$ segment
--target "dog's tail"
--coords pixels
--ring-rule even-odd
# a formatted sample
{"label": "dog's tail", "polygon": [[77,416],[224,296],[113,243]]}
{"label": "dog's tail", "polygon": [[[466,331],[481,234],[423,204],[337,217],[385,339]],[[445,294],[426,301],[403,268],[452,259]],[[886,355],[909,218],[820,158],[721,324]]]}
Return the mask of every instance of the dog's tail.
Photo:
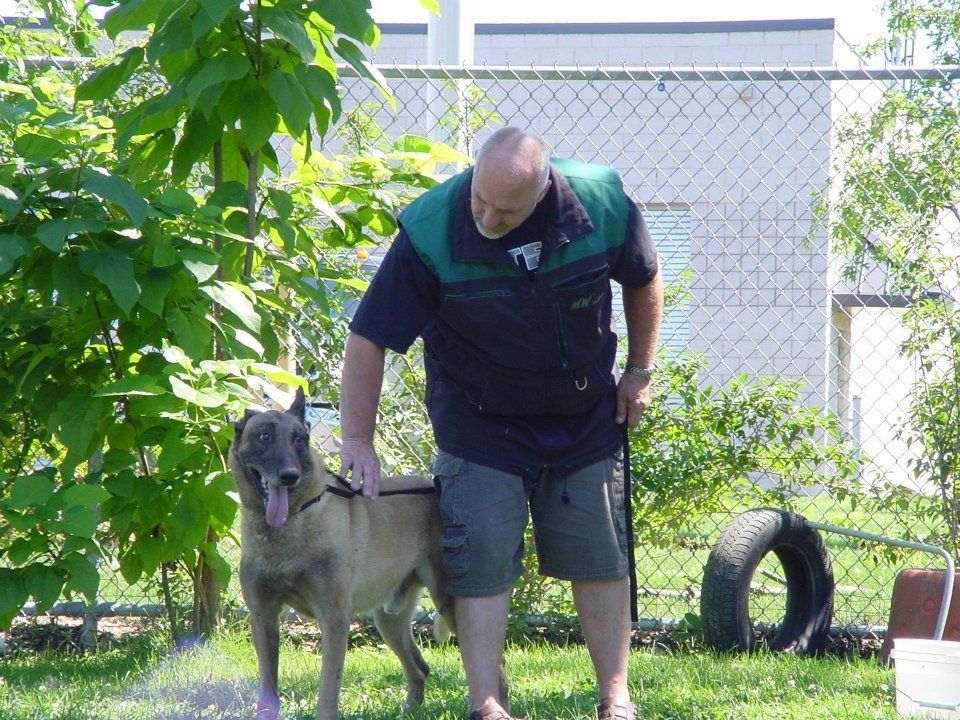
{"label": "dog's tail", "polygon": [[438,609],[434,616],[433,635],[436,643],[441,644],[448,642],[451,636],[456,633],[456,628],[453,604],[454,600],[453,596],[446,595],[442,607],[438,607]]}

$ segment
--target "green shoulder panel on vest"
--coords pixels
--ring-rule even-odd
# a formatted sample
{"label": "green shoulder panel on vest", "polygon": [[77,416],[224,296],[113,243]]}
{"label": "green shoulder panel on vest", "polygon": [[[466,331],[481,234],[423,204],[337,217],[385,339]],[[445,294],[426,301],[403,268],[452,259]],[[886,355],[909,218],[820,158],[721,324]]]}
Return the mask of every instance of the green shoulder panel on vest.
{"label": "green shoulder panel on vest", "polygon": [[621,178],[616,170],[605,166],[589,164],[565,159],[551,159],[551,165],[565,177],[586,211],[594,227],[593,232],[563,245],[547,259],[541,270],[545,272],[556,270],[564,265],[596,255],[604,255],[610,248],[624,244],[628,214],[627,198],[623,191]]}
{"label": "green shoulder panel on vest", "polygon": [[[463,172],[427,191],[400,213],[399,219],[417,253],[442,283],[498,277],[524,275],[523,271],[516,265],[476,262],[455,262],[452,256],[453,211],[467,174]],[[553,157],[550,164],[567,179],[595,227],[592,233],[565,244],[540,268],[544,271],[552,271],[563,265],[591,256],[605,253],[609,248],[623,243],[627,220],[627,201],[618,172],[612,168]]]}

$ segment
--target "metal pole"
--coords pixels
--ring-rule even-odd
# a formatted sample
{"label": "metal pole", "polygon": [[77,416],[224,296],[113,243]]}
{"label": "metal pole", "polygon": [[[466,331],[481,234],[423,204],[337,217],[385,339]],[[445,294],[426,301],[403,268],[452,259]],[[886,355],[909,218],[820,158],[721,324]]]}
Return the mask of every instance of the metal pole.
{"label": "metal pole", "polygon": [[[440,0],[440,15],[430,14],[428,20],[427,55],[428,63],[449,68],[465,67],[474,64],[474,25],[469,10],[470,0]],[[428,93],[431,110],[438,123],[450,109],[458,118],[466,114],[466,90],[469,80],[457,79],[448,79],[450,89],[447,93],[431,84]],[[455,137],[445,138],[462,153],[469,155],[468,141],[459,128],[454,128]]]}
{"label": "metal pole", "polygon": [[821,531],[834,533],[935,554],[940,555],[945,561],[947,569],[942,600],[933,640],[942,640],[943,635],[952,598],[955,574],[954,561],[951,555],[945,549],[935,546],[892,538],[865,532],[815,522],[803,519],[808,526]]}

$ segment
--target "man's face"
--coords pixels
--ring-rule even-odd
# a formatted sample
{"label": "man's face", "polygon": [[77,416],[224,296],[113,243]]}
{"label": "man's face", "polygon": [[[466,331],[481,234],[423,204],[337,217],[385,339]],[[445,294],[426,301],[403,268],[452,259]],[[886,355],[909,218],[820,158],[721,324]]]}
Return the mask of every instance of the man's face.
{"label": "man's face", "polygon": [[498,173],[496,168],[480,163],[474,170],[471,186],[471,209],[478,231],[483,237],[494,240],[501,238],[524,222],[532,213],[549,188],[550,182],[541,190],[536,179],[526,181],[503,173]]}

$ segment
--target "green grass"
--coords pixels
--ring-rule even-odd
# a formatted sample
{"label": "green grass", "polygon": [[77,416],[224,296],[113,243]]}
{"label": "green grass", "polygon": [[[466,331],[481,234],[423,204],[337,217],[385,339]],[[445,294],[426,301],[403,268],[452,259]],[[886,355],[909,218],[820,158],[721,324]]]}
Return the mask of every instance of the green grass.
{"label": "green grass", "polygon": [[[0,718],[7,720],[245,720],[254,716],[250,708],[255,696],[256,664],[247,633],[222,633],[207,648],[171,655],[161,635],[142,636],[121,647],[86,656],[46,654],[9,657],[0,663]],[[671,720],[782,719],[786,720],[896,718],[891,677],[877,661],[799,658],[772,655],[730,656],[702,652],[660,653],[644,650],[630,653],[630,679],[639,718]],[[590,662],[585,648],[534,644],[510,647],[507,656],[515,713],[531,720],[569,720],[592,717],[595,700]],[[355,720],[385,720],[399,717],[404,694],[399,664],[385,648],[367,644],[349,651],[341,707],[345,717]],[[405,716],[413,720],[466,718],[465,683],[457,649],[428,647],[424,653],[432,669],[424,707]],[[285,720],[313,718],[320,662],[314,648],[285,639],[281,653],[281,691]]]}

